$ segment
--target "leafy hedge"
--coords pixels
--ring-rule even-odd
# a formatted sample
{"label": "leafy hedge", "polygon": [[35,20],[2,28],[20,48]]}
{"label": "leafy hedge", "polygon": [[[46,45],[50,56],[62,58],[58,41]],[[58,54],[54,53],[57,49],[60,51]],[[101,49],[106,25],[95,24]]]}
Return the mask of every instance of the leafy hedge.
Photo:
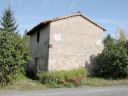
{"label": "leafy hedge", "polygon": [[20,38],[20,36],[15,33],[12,32],[0,31],[0,86],[4,86],[11,83],[17,78],[18,74],[20,74],[20,72],[23,72],[23,65],[27,62],[25,61],[29,60],[29,53],[26,47],[25,48],[25,44],[22,40],[22,38]]}
{"label": "leafy hedge", "polygon": [[46,85],[50,87],[65,87],[63,86],[68,87],[78,86],[81,85],[82,80],[86,77],[87,73],[84,68],[80,68],[82,69],[77,69],[69,71],[63,71],[49,72],[45,72],[38,74],[38,77],[41,83]]}
{"label": "leafy hedge", "polygon": [[23,71],[23,66],[26,62],[30,60],[30,55],[28,49],[28,47],[26,45],[27,41],[24,37],[22,38],[18,33],[17,29],[18,25],[17,26],[16,21],[13,13],[14,13],[9,6],[8,8],[7,8],[3,11],[3,15],[0,20],[0,86],[2,86],[2,87],[11,83],[20,76],[21,73],[25,73]]}
{"label": "leafy hedge", "polygon": [[108,78],[124,78],[128,76],[128,48],[127,44],[128,46],[128,41],[124,42],[119,42],[121,41],[109,39],[105,44],[105,47],[102,53],[97,56],[99,57],[96,57],[96,62],[97,60],[96,65],[95,63],[92,69],[94,70],[92,70],[94,75],[103,77]]}

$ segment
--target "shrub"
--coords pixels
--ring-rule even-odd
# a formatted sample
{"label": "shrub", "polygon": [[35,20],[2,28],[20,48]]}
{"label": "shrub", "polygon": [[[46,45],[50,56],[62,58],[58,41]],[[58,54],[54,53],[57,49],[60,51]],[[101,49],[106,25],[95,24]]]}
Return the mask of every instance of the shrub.
{"label": "shrub", "polygon": [[63,71],[49,72],[45,72],[38,74],[38,77],[41,83],[44,84],[45,84],[50,87],[64,87],[62,86],[70,87],[77,86],[81,85],[81,81],[86,77],[86,72],[84,68],[80,68],[82,69],[77,69],[69,71]]}
{"label": "shrub", "polygon": [[10,8],[8,8],[4,10],[3,15],[1,18],[0,23],[0,86],[2,86],[2,87],[13,82],[13,81],[17,79],[17,77],[21,72],[24,73],[23,70],[23,66],[26,62],[30,60],[30,56],[29,54],[28,47],[24,44],[27,42],[25,42],[26,40],[19,35],[17,30],[18,24],[17,26],[16,22],[13,12]]}
{"label": "shrub", "polygon": [[127,77],[128,73],[128,57],[127,48],[125,46],[126,43],[122,42],[120,42],[117,40],[116,42],[112,41],[108,41],[105,45],[105,47],[102,53],[97,56],[99,57],[96,57],[96,62],[97,60],[96,64],[93,65],[95,66],[93,66],[92,70],[94,74],[94,75],[103,77],[108,78],[122,78]]}
{"label": "shrub", "polygon": [[28,55],[27,49],[24,46],[24,42],[23,44],[22,40],[19,35],[18,35],[13,32],[0,31],[0,86],[4,86],[11,83],[15,80],[16,80],[17,76],[21,73],[19,72],[23,72],[23,66],[25,62],[26,64],[26,60],[29,60]]}

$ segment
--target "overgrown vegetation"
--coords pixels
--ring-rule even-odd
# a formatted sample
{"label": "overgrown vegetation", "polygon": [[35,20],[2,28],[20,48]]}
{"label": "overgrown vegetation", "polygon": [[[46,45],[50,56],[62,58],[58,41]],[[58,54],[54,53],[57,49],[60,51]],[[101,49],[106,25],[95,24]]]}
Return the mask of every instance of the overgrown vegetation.
{"label": "overgrown vegetation", "polygon": [[72,87],[79,86],[83,83],[82,82],[85,78],[87,74],[87,73],[84,68],[80,68],[82,69],[77,69],[69,71],[63,71],[49,72],[45,72],[38,74],[39,81],[43,84],[44,84],[50,87]]}
{"label": "overgrown vegetation", "polygon": [[[78,87],[73,85],[66,86],[60,85],[49,85],[51,84],[45,85],[47,84],[42,83],[37,80],[28,79],[27,77],[21,77],[20,79],[16,81],[13,85],[9,85],[1,89],[5,89],[9,90],[7,89],[26,90],[31,90],[40,89],[38,90],[43,89],[45,89],[50,87],[54,88],[55,87]],[[112,79],[108,79],[96,77],[85,76],[84,80],[83,78],[80,86],[89,86],[98,87],[113,86],[124,85],[128,85],[128,79],[118,79],[114,80]]]}
{"label": "overgrown vegetation", "polygon": [[4,12],[2,17],[1,22],[0,21],[2,27],[0,29],[0,86],[4,86],[10,84],[15,80],[16,80],[18,75],[22,73],[24,73],[23,67],[26,62],[30,60],[30,56],[29,53],[27,45],[26,47],[26,43],[24,39],[25,38],[23,38],[19,35],[18,35],[17,31],[17,27],[15,19],[13,15],[13,13],[10,8],[7,8]]}
{"label": "overgrown vegetation", "polygon": [[92,71],[93,75],[94,75],[107,78],[115,78],[113,79],[122,78],[126,78],[128,75],[128,41],[125,36],[123,31],[121,31],[123,30],[119,31],[119,39],[113,39],[109,34],[105,40],[105,46],[103,52],[96,57],[96,61],[98,61],[94,65],[92,69],[93,73]]}

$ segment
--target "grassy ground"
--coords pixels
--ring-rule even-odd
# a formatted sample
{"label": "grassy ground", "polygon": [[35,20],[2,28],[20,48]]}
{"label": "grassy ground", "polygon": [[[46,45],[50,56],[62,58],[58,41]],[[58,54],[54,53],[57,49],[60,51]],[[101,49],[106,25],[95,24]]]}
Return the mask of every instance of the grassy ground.
{"label": "grassy ground", "polygon": [[108,79],[110,80],[101,78],[93,77],[88,77],[83,81],[83,85],[86,86],[100,87],[111,86],[125,85],[128,85],[128,79],[120,79],[116,80]]}
{"label": "grassy ground", "polygon": [[[82,82],[83,86],[85,86],[98,87],[113,86],[124,85],[128,85],[128,79],[114,80],[109,80],[101,78],[92,77],[88,77]],[[29,79],[26,77],[21,80],[17,80],[13,85],[6,86],[8,87],[2,88],[6,90],[7,89],[22,90],[30,90],[41,89],[45,89],[49,87],[47,87],[44,85],[43,85],[37,81]]]}
{"label": "grassy ground", "polygon": [[[38,89],[36,90],[40,89],[44,89],[49,88],[45,85],[44,85],[38,81],[37,80],[33,80],[26,77],[22,74],[21,74],[17,76],[19,77],[18,78],[16,82],[12,85],[7,86],[3,88],[0,88],[1,89],[6,90],[6,89],[21,90],[33,90]],[[128,78],[126,79],[121,79],[115,80],[111,79],[107,79],[95,77],[88,77],[87,74],[85,78],[82,82],[82,86],[86,86],[97,87],[114,86],[123,85],[128,85]]]}
{"label": "grassy ground", "polygon": [[20,90],[30,90],[41,89],[45,89],[46,87],[47,86],[43,85],[39,82],[38,81],[27,78],[25,75],[21,74],[20,73],[16,81],[16,82],[11,85],[5,86],[7,87],[0,88],[1,89],[5,90],[9,89]]}
{"label": "grassy ground", "polygon": [[7,86],[1,89],[6,89],[4,90],[8,89],[21,90],[29,90],[42,89],[46,89],[46,86],[41,84],[42,83],[37,82],[37,81],[26,78],[25,78],[21,80],[18,80],[12,85]]}

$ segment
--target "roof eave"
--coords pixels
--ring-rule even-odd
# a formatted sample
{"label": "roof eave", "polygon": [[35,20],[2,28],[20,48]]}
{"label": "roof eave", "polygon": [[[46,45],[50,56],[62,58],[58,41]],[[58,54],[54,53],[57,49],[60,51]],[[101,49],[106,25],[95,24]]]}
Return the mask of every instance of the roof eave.
{"label": "roof eave", "polygon": [[81,16],[90,22],[104,31],[108,31],[100,25],[96,23],[90,19],[79,12],[76,14],[64,17],[51,19],[50,20],[46,20],[40,23],[36,26],[31,29],[27,34],[28,35],[29,35],[33,34],[35,30],[39,28],[40,26],[48,24],[51,22],[53,22],[64,19],[76,16]]}
{"label": "roof eave", "polygon": [[104,31],[108,31],[100,25],[96,23],[90,19],[86,16],[85,16],[82,14],[79,15],[81,16],[90,22],[98,27]]}
{"label": "roof eave", "polygon": [[30,35],[34,33],[34,30],[38,29],[40,26],[45,25],[50,23],[50,21],[46,22],[42,22],[32,28],[31,30],[27,32],[27,35]]}

